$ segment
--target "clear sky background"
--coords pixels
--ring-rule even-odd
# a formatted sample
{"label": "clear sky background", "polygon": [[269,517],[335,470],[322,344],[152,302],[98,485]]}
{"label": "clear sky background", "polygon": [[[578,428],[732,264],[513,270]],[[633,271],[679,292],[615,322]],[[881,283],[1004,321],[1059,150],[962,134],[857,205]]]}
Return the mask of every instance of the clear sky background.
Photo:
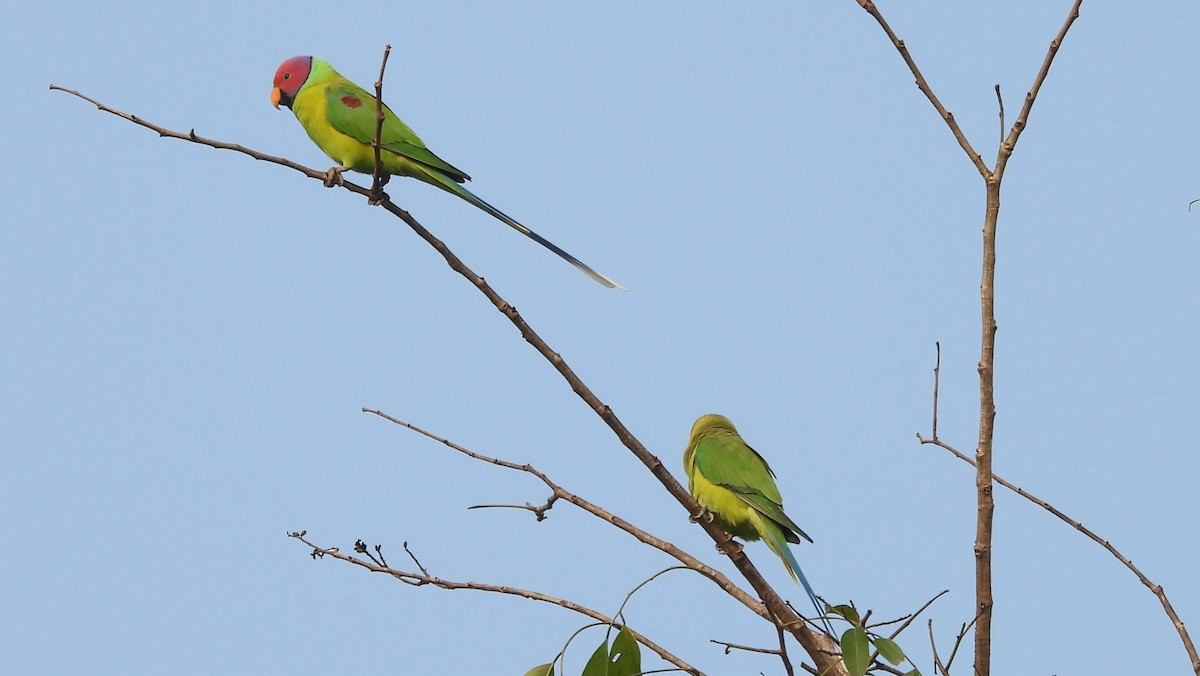
{"label": "clear sky background", "polygon": [[[491,594],[410,587],[333,560],[316,561],[284,532],[305,529],[315,542],[348,550],[361,537],[402,565],[405,540],[434,575],[540,589],[612,614],[633,586],[674,562],[565,504],[537,524],[527,512],[465,509],[472,504],[542,502],[548,491],[531,478],[472,461],[360,410],[377,407],[481,452],[532,464],[575,491],[731,573],[708,538],[503,318],[403,224],[356,196],[237,154],[161,138],[46,86],[63,84],[162,125],[238,143],[324,170],[329,164],[290,114],[267,101],[274,69],[289,55],[317,53],[364,86],[375,80],[384,44],[394,46],[384,97],[438,154],[471,174],[476,192],[632,290],[608,291],[468,204],[415,181],[393,181],[388,191],[512,302],[644,443],[677,473],[689,426],[700,413],[726,413],[776,469],[788,510],[816,541],[795,551],[821,595],[897,618],[949,588],[929,612],[943,652],[973,613],[974,471],[914,437],[929,432],[934,341],[942,342],[940,436],[968,453],[976,444],[982,182],[874,21],[851,0],[734,5],[681,2],[361,3],[340,11],[326,4],[14,3],[0,29],[0,52],[10,72],[0,149],[0,503],[6,554],[0,563],[0,653],[11,674],[294,673],[518,674],[551,658],[585,618],[556,607]],[[1064,44],[1008,169],[999,223],[996,470],[1109,538],[1167,592],[1186,624],[1200,633],[1197,309],[1200,177],[1197,171],[1196,2],[1088,3]],[[995,674],[1190,673],[1181,643],[1154,596],[1109,554],[1033,504],[997,488],[994,651]],[[880,3],[935,88],[990,165],[999,135],[994,85],[1000,83],[1011,123],[1070,2],[1028,0],[1003,3]],[[775,633],[701,577],[673,572],[640,592],[626,609],[631,624],[708,674],[783,673],[776,659],[723,652],[709,638],[769,647]],[[804,599],[763,545],[749,555],[793,601]],[[932,674],[925,622],[900,639]],[[568,656],[576,675],[601,635],[593,629]]]}

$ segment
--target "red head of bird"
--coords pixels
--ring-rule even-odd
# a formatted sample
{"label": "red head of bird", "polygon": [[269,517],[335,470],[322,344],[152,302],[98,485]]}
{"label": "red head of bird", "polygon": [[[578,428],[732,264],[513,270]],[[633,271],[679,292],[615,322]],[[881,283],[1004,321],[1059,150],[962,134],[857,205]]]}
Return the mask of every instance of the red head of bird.
{"label": "red head of bird", "polygon": [[277,70],[273,82],[274,86],[271,93],[271,101],[273,106],[278,108],[281,103],[290,108],[295,97],[308,78],[312,67],[313,56],[295,56],[284,61]]}

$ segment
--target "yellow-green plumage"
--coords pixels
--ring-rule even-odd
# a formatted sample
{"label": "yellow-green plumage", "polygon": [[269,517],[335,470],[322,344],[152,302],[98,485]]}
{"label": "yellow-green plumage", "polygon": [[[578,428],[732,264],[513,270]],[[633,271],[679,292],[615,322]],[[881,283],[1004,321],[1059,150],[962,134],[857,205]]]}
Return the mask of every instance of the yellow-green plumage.
{"label": "yellow-green plumage", "polygon": [[823,611],[816,597],[787,543],[799,543],[801,537],[812,542],[811,538],[783,511],[781,498],[773,472],[763,457],[746,443],[728,418],[712,414],[702,416],[694,423],[683,458],[690,493],[707,510],[722,529],[747,541],[762,540],[780,558],[792,579],[803,586],[820,615]]}
{"label": "yellow-green plumage", "polygon": [[[316,145],[338,164],[331,172],[349,170],[371,174],[375,168],[375,150],[373,145],[377,130],[378,105],[375,97],[342,76],[321,58],[305,56],[287,59],[276,72],[272,101],[277,107],[280,102],[292,109],[301,125]],[[481,209],[552,251],[604,286],[626,290],[621,286],[486,202],[459,184],[471,179],[466,173],[447,163],[427,148],[422,140],[385,105],[382,109],[384,118],[380,132],[380,168],[384,174],[412,177],[451,193]]]}

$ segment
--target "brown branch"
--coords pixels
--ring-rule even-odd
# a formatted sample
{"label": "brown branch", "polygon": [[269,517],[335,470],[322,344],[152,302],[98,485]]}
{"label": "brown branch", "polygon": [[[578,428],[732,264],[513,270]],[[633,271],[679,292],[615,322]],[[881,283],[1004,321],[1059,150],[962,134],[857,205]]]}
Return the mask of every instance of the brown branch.
{"label": "brown branch", "polygon": [[[457,582],[430,575],[426,572],[416,573],[394,569],[382,564],[341,553],[337,548],[322,548],[306,539],[306,531],[289,532],[288,536],[312,548],[313,558],[330,557],[359,566],[369,571],[388,575],[417,586],[431,585],[446,590],[459,590],[466,589],[511,595],[559,606],[609,625],[615,621],[590,608],[569,600],[551,596],[537,591],[507,586],[475,582]],[[699,675],[701,672],[641,634],[629,629],[634,638],[661,658],[688,673]]]}
{"label": "brown branch", "polygon": [[[1070,517],[1052,505],[999,476],[993,474],[993,480],[997,483],[1036,504],[1057,517],[1104,548],[1136,576],[1158,599],[1171,622],[1178,632],[1191,661],[1194,672],[1200,675],[1200,657],[1185,626],[1168,599],[1162,586],[1153,582],[1106,539],[1102,538],[1078,521]],[[974,465],[974,461],[969,457],[950,445],[937,439],[927,439],[918,434],[918,438],[922,444],[930,444],[943,448],[964,462]]]}
{"label": "brown branch", "polygon": [[949,592],[948,589],[940,592],[930,599],[912,614],[905,617],[890,621],[875,624],[873,627],[880,627],[889,625],[901,621],[904,623],[887,637],[893,640],[900,635],[913,621],[939,598]]}
{"label": "brown branch", "polygon": [[[657,549],[678,560],[688,568],[697,572],[711,580],[757,615],[770,620],[767,609],[761,602],[757,601],[720,572],[706,565],[694,557],[670,543],[648,533],[599,506],[560,486],[542,472],[528,464],[520,464],[478,453],[412,424],[377,410],[362,408],[363,412],[372,414],[429,438],[473,459],[509,469],[530,474],[544,483],[552,492],[551,501],[563,500],[629,534],[641,542]],[[537,515],[538,508],[527,507]]]}
{"label": "brown branch", "polygon": [[999,141],[1003,143],[1005,131],[1005,112],[1003,99],[1001,93],[1001,88],[999,84],[995,84],[994,89],[998,104],[999,132]]}
{"label": "brown branch", "polygon": [[935,670],[942,676],[950,676],[947,667],[942,663],[939,655],[933,630],[933,620],[931,619],[927,622],[930,644],[931,644],[932,656]]}
{"label": "brown branch", "polygon": [[904,42],[894,32],[872,0],[856,0],[856,2],[876,20],[896,48],[915,78],[915,83],[933,106],[941,118],[945,121],[956,140],[980,173],[986,178],[990,170],[983,162],[980,155],[975,151],[958,125],[952,113],[947,110],[934,93],[909,52]]}
{"label": "brown branch", "polygon": [[383,109],[382,90],[385,71],[391,48],[389,43],[384,50],[378,79],[375,83],[376,97],[376,122],[375,133],[372,145],[374,154],[374,163],[372,175],[372,185],[369,203],[373,205],[379,204],[384,198],[382,189],[387,182],[388,175],[382,172],[381,153],[381,140],[383,123],[385,119]]}
{"label": "brown branch", "polygon": [[949,675],[949,670],[967,633],[970,631],[972,626],[976,623],[978,618],[977,617],[970,622],[965,623],[960,627],[960,631],[957,636],[950,656],[945,665],[947,676]]}
{"label": "brown branch", "polygon": [[933,371],[935,380],[933,390],[932,423],[932,434],[933,438],[937,439],[937,428],[939,405],[940,373],[940,341],[935,341],[936,358],[935,367]]}
{"label": "brown branch", "polygon": [[[701,508],[658,458],[647,450],[607,405],[602,402],[559,355],[535,332],[514,307],[405,210],[395,205],[385,194],[379,205],[403,221],[442,256],[450,268],[468,280],[510,321],[528,343],[545,358],[589,408],[600,417],[624,446],[637,457],[689,514],[698,514]],[[832,640],[810,630],[767,582],[740,548],[724,549],[732,562],[767,607],[770,614],[779,619],[806,650],[826,676],[837,676],[847,673],[836,654]],[[200,137],[193,131],[185,134],[167,129],[114,109],[73,90],[51,85],[51,89],[67,92],[88,101],[100,109],[157,132],[162,136],[242,153],[257,159],[289,167],[325,184],[328,175],[285,159],[264,154],[239,145]],[[719,547],[731,541],[730,536],[713,523],[701,521],[700,525]],[[371,197],[370,190],[342,180],[337,185],[356,194]]]}
{"label": "brown branch", "polygon": [[467,507],[468,510],[485,509],[518,509],[530,511],[534,514],[537,521],[541,521],[545,520],[547,512],[552,508],[554,504],[560,497],[556,495],[551,495],[549,499],[539,507],[527,502],[523,505],[509,504],[487,504],[475,505]]}
{"label": "brown branch", "polygon": [[856,0],[877,22],[887,35],[915,77],[917,85],[949,127],[952,133],[984,179],[986,190],[980,294],[981,300],[981,356],[978,364],[980,413],[976,459],[977,525],[974,549],[975,557],[976,602],[978,614],[975,635],[975,676],[990,676],[991,622],[994,601],[992,591],[992,542],[994,511],[992,476],[992,460],[995,414],[994,387],[994,360],[996,325],[994,308],[995,300],[996,239],[1001,183],[1007,163],[1026,124],[1034,102],[1067,31],[1078,16],[1082,0],[1075,0],[1067,17],[1050,47],[1009,135],[999,145],[995,169],[990,171],[970,144],[954,119],[932,91],[903,42],[896,36],[872,0]]}
{"label": "brown branch", "polygon": [[775,649],[771,648],[762,648],[738,644],[714,639],[710,639],[711,643],[724,646],[724,652],[727,656],[734,650],[738,650],[763,654],[774,655],[780,657],[788,676],[794,676],[794,669],[788,656],[786,650],[785,633],[782,627],[776,626],[779,643],[779,648]]}
{"label": "brown branch", "polygon": [[1082,0],[1075,0],[1056,36],[1051,42],[1041,67],[1030,89],[1027,93],[1021,110],[1011,129],[1007,138],[1000,146],[995,172],[998,176],[1002,176],[1007,163],[1021,134],[1027,125],[1028,118],[1037,95],[1047,76],[1054,59],[1068,31],[1074,22],[1079,17]]}

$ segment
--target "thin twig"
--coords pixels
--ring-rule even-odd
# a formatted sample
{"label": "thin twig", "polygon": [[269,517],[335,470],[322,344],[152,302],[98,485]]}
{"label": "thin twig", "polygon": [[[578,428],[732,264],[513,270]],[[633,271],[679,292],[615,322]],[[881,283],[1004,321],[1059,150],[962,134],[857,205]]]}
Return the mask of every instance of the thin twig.
{"label": "thin twig", "polygon": [[945,121],[954,137],[980,173],[986,177],[989,172],[980,155],[975,151],[958,125],[953,115],[940,102],[913,59],[904,42],[896,35],[872,0],[855,0],[859,5],[872,16],[884,31],[897,50],[915,78],[915,83],[933,106],[941,118]]}
{"label": "thin twig", "polygon": [[426,437],[473,459],[508,469],[527,473],[537,478],[550,489],[556,499],[561,499],[610,524],[639,540],[675,558],[689,568],[712,580],[757,615],[770,619],[765,606],[746,593],[720,572],[704,564],[686,552],[663,540],[654,536],[574,493],[563,488],[538,469],[528,464],[521,464],[485,455],[469,449],[417,426],[378,410],[363,408],[363,412],[374,415]]}
{"label": "thin twig", "polygon": [[933,629],[933,619],[929,619],[927,622],[929,638],[931,647],[934,669],[943,676],[950,676],[946,667],[941,661],[937,648],[936,642]]}
{"label": "thin twig", "polygon": [[1054,59],[1068,31],[1074,22],[1079,17],[1082,0],[1075,0],[1056,36],[1051,42],[1041,67],[1030,89],[1027,93],[1021,110],[1011,129],[1007,138],[1000,146],[995,171],[998,176],[1002,175],[1009,159],[1021,134],[1025,128],[1036,97],[1048,74]]}
{"label": "thin twig", "polygon": [[[464,582],[451,581],[430,575],[426,572],[416,573],[390,568],[371,561],[342,553],[336,548],[322,548],[306,539],[306,531],[290,532],[288,536],[299,541],[312,548],[314,558],[330,557],[359,566],[373,572],[384,574],[418,585],[430,585],[447,590],[465,589],[490,592],[516,596],[555,605],[586,616],[606,624],[612,624],[614,620],[590,608],[569,600],[551,596],[540,592],[513,587],[468,581]],[[637,641],[666,661],[691,674],[700,674],[701,672],[631,628],[630,632]]]}
{"label": "thin twig", "polygon": [[998,104],[999,130],[999,140],[1002,144],[1004,138],[1006,126],[1005,125],[1005,114],[1003,98],[1002,98],[1000,84],[995,84],[994,89]]}
{"label": "thin twig", "polygon": [[714,639],[710,639],[710,643],[720,645],[725,647],[724,651],[726,655],[730,654],[734,650],[738,650],[763,654],[774,655],[779,655],[781,650],[774,648],[763,648],[743,645]]}
{"label": "thin twig", "polygon": [[[405,210],[394,204],[385,194],[380,205],[404,222],[442,256],[449,267],[469,281],[511,322],[521,335],[559,374],[594,413],[601,418],[623,445],[639,459],[688,514],[699,514],[700,506],[657,457],[648,451],[607,405],[602,402],[570,367],[533,329],[514,307]],[[846,673],[830,641],[807,627],[764,578],[740,547],[727,552],[727,556],[773,615],[779,618],[815,661],[826,676],[839,676]],[[93,103],[100,109],[157,132],[162,136],[239,152],[258,159],[286,166],[325,183],[327,174],[284,159],[271,156],[238,145],[199,137],[193,131],[188,134],[172,131],[111,108],[72,90],[52,85],[51,89],[63,91]],[[701,521],[699,525],[719,547],[732,539],[714,523]],[[370,190],[343,180],[337,185],[357,194],[371,197]]]}
{"label": "thin twig", "polygon": [[938,438],[937,429],[939,405],[940,369],[940,341],[935,341],[936,358],[934,371],[933,403],[932,410],[932,436],[934,439]]}
{"label": "thin twig", "polygon": [[960,627],[960,631],[956,637],[955,643],[950,656],[945,665],[947,675],[949,671],[966,635],[970,632],[972,626],[976,624],[978,616],[969,622],[964,624]]}
{"label": "thin twig", "polygon": [[[929,600],[915,612],[906,618],[898,618],[904,620],[903,624],[887,637],[893,640],[898,636],[930,606],[938,599],[949,592],[948,588],[937,594]],[[873,625],[877,627],[888,625],[900,620],[896,620]]]}
{"label": "thin twig", "polygon": [[[407,540],[402,543],[403,548],[410,558],[422,573],[427,576],[429,575],[427,569],[423,566],[414,553],[410,549]],[[376,545],[377,550],[381,549],[381,545]]]}
{"label": "thin twig", "polygon": [[[1041,507],[1089,538],[1104,548],[1136,576],[1158,599],[1171,622],[1178,632],[1188,654],[1192,661],[1193,670],[1200,675],[1200,660],[1197,656],[1196,649],[1186,628],[1166,595],[1162,586],[1153,582],[1134,565],[1132,561],[1125,556],[1108,541],[1052,505],[1016,485],[997,475],[993,475],[994,481]],[[968,456],[947,443],[934,439],[927,439],[918,434],[919,443],[934,445],[944,449],[963,461],[973,466],[975,462]]]}
{"label": "thin twig", "polygon": [[372,183],[370,203],[376,205],[382,202],[385,196],[381,192],[387,181],[387,175],[382,172],[381,153],[381,141],[383,124],[385,119],[383,108],[382,90],[385,71],[391,48],[389,43],[384,50],[378,79],[375,83],[376,97],[376,120],[375,133],[373,141],[374,163],[372,175]]}
{"label": "thin twig", "polygon": [[1077,17],[1082,0],[1076,0],[1050,47],[1011,131],[999,145],[995,168],[990,170],[970,144],[952,116],[935,96],[902,40],[898,38],[871,0],[856,0],[880,25],[916,78],[916,83],[945,122],[984,180],[986,190],[981,281],[980,288],[982,329],[980,359],[978,363],[980,411],[976,463],[977,519],[974,545],[977,617],[978,621],[975,636],[975,676],[989,676],[991,659],[991,623],[994,600],[992,590],[992,543],[994,512],[992,465],[995,414],[994,386],[995,322],[995,281],[997,224],[1000,205],[1000,188],[1005,168],[1055,56],[1069,28]]}
{"label": "thin twig", "polygon": [[501,508],[526,510],[532,512],[538,522],[545,520],[546,514],[553,506],[558,499],[558,495],[551,495],[549,499],[543,504],[539,506],[535,506],[527,502],[523,505],[509,504],[485,504],[469,506],[467,510]]}
{"label": "thin twig", "polygon": [[783,627],[777,625],[776,628],[778,644],[779,644],[779,656],[782,662],[788,676],[794,676],[794,668],[788,655],[784,631]]}

